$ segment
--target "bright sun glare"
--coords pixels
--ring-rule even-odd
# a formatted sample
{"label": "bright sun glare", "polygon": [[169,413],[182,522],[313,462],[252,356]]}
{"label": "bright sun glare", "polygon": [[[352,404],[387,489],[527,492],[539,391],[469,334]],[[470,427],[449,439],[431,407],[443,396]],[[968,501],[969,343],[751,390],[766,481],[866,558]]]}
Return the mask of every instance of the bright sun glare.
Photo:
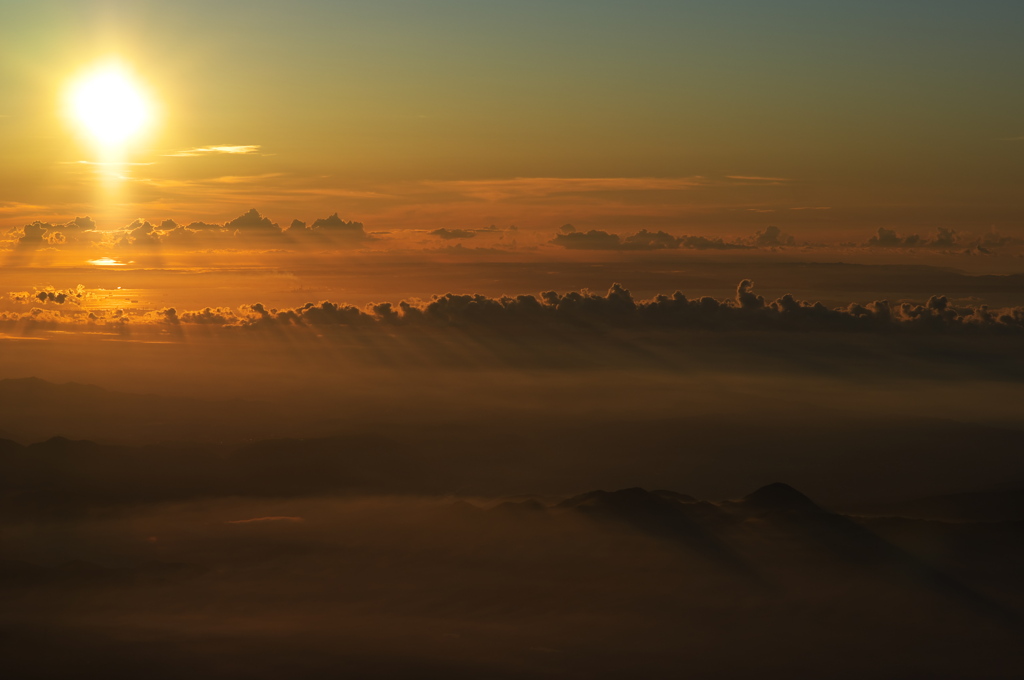
{"label": "bright sun glare", "polygon": [[124,69],[115,65],[104,65],[86,74],[73,84],[70,93],[70,113],[77,124],[103,148],[108,149],[119,146],[140,133],[150,121],[152,113],[150,105],[143,92]]}

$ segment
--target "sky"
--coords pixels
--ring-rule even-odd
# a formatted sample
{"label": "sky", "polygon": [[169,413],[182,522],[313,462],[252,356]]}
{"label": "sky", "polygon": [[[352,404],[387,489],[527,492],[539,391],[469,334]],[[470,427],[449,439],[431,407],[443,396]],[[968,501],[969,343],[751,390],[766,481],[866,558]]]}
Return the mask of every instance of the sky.
{"label": "sky", "polygon": [[[881,226],[910,234],[943,228],[1020,235],[1024,96],[1014,84],[1023,53],[1024,8],[1017,2],[674,2],[297,2],[285,9],[277,2],[21,2],[3,0],[0,141],[4,150],[0,224],[13,229],[38,219],[57,223],[88,214],[104,229],[122,228],[134,219],[225,222],[254,207],[281,225],[339,214],[375,230],[476,229],[497,225],[552,231],[564,224],[616,232],[647,228],[685,235],[738,236],[772,225],[809,242],[863,242]],[[66,92],[80,75],[112,58],[122,64],[151,100],[154,120],[120,152],[117,167],[95,165],[103,155],[65,113]]]}

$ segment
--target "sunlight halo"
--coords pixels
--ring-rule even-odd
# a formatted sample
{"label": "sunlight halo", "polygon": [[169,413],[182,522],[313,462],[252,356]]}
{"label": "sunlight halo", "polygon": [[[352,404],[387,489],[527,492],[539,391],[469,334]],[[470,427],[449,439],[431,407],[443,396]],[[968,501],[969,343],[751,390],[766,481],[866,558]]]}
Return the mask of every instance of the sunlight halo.
{"label": "sunlight halo", "polygon": [[141,133],[151,123],[153,115],[152,106],[144,90],[136,83],[127,70],[115,63],[107,63],[88,71],[74,81],[69,89],[68,102],[68,113],[77,126],[103,150],[118,148]]}

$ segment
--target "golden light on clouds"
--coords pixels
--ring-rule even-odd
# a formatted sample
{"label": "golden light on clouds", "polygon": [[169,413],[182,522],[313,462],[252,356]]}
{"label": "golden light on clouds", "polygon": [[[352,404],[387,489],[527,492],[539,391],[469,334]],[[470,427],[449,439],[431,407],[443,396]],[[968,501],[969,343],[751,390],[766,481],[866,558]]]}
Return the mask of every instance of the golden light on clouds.
{"label": "golden light on clouds", "polygon": [[126,263],[117,260],[109,257],[104,256],[96,259],[89,260],[88,263],[97,266],[125,266]]}
{"label": "golden light on clouds", "polygon": [[107,154],[121,149],[128,142],[136,138],[152,124],[154,113],[153,106],[145,90],[132,76],[126,68],[116,63],[105,63],[91,69],[74,81],[69,90],[68,99],[68,114],[80,131],[98,146],[101,153]]}

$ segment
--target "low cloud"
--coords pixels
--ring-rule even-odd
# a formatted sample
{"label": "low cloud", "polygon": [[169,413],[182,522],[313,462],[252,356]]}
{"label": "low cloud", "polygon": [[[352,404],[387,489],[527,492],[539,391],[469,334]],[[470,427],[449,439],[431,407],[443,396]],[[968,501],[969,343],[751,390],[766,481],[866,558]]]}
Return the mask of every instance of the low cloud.
{"label": "low cloud", "polygon": [[378,239],[366,232],[363,223],[342,220],[337,213],[314,221],[311,226],[300,220],[293,220],[289,227],[284,229],[254,208],[223,224],[196,221],[183,225],[169,219],[153,223],[140,217],[119,230],[97,230],[89,217],[79,217],[63,225],[35,222],[11,232],[15,247],[24,250],[35,250],[43,248],[108,247],[123,249],[141,249],[156,252],[162,248],[185,250],[201,250],[232,248],[300,246],[313,244],[323,247],[358,247]]}
{"label": "low cloud", "polygon": [[785,234],[777,226],[768,226],[762,231],[757,232],[753,240],[753,244],[757,247],[766,247],[789,246],[795,245],[795,237]]}
{"label": "low cloud", "polygon": [[316,219],[310,226],[299,220],[293,220],[286,232],[288,237],[297,241],[325,246],[334,245],[348,247],[359,247],[377,239],[366,232],[363,223],[354,221],[347,221],[340,218],[337,212],[327,217]]}
{"label": "low cloud", "polygon": [[267,218],[260,214],[257,209],[252,208],[245,214],[226,223],[223,227],[230,231],[240,231],[240,232],[257,230],[265,232],[275,232],[280,234],[281,230],[277,224],[272,222]]}
{"label": "low cloud", "polygon": [[42,245],[45,241],[44,237],[48,231],[53,231],[52,225],[36,222],[23,227],[22,236],[17,240],[18,245],[23,247],[28,246]]}
{"label": "low cloud", "polygon": [[77,217],[63,224],[55,225],[50,223],[38,221],[25,225],[21,230],[16,242],[17,247],[24,249],[31,249],[43,247],[55,247],[93,242],[102,238],[102,234],[96,231],[96,224],[89,216]]}
{"label": "low cloud", "polygon": [[577,292],[494,298],[477,294],[436,296],[428,302],[380,303],[361,308],[324,301],[284,310],[269,309],[261,303],[241,307],[236,324],[249,327],[272,324],[301,325],[350,325],[371,323],[456,326],[481,324],[502,327],[538,327],[553,323],[558,324],[720,330],[765,330],[908,331],[933,332],[996,330],[1018,333],[1024,331],[1024,307],[992,311],[987,307],[954,307],[945,296],[933,296],[924,303],[893,303],[883,300],[831,309],[818,302],[801,301],[788,294],[770,302],[755,294],[750,279],[739,283],[735,298],[729,301],[706,297],[691,299],[680,292],[643,301],[635,300],[627,289],[615,283],[605,295]]}
{"label": "low cloud", "polygon": [[740,243],[730,242],[726,242],[721,238],[709,238],[702,236],[683,236],[680,241],[680,246],[687,249],[706,250],[718,250],[741,249],[751,247]]}
{"label": "low cloud", "polygon": [[1024,239],[1002,235],[993,230],[980,235],[958,232],[952,229],[939,227],[933,236],[924,236],[917,234],[900,234],[894,229],[881,228],[863,245],[876,248],[923,248],[946,249],[968,249],[984,254],[988,249],[1009,246],[1024,245]]}
{"label": "low cloud", "polygon": [[569,249],[590,250],[616,250],[622,248],[622,238],[618,235],[599,230],[592,230],[585,232],[570,232],[557,235],[550,243]]}
{"label": "low cloud", "polygon": [[[585,232],[576,231],[572,225],[563,225],[560,232],[548,243],[572,250],[621,250],[625,251],[679,249],[716,250],[741,249],[753,247],[748,244],[740,242],[727,242],[720,238],[709,238],[702,236],[674,236],[663,231],[652,232],[645,229],[626,237],[600,230],[592,230]],[[780,232],[770,232],[766,238],[771,239],[772,235],[777,239],[782,236]],[[789,245],[791,243],[773,242],[768,245]]]}
{"label": "low cloud", "polygon": [[43,289],[38,289],[32,292],[9,292],[9,298],[13,301],[26,304],[35,302],[62,304],[66,303],[80,305],[90,295],[81,284],[73,289],[58,290],[51,287]]}
{"label": "low cloud", "polygon": [[622,244],[623,249],[632,250],[656,250],[678,248],[681,240],[663,231],[651,232],[643,228],[641,231],[631,236],[624,238]]}
{"label": "low cloud", "polygon": [[892,302],[881,300],[830,308],[819,302],[801,301],[788,294],[771,301],[755,293],[751,280],[742,280],[733,299],[691,298],[680,292],[637,301],[626,288],[616,283],[603,295],[583,291],[495,298],[479,294],[445,294],[423,301],[382,302],[359,307],[325,300],[288,308],[276,308],[263,303],[244,304],[238,308],[218,307],[180,311],[173,307],[147,311],[122,310],[81,312],[68,314],[36,308],[26,313],[0,312],[0,321],[57,324],[91,324],[110,327],[152,326],[170,329],[203,325],[212,327],[249,329],[295,327],[427,328],[464,327],[490,328],[507,332],[529,332],[557,328],[589,332],[594,328],[661,329],[716,331],[825,331],[891,333],[969,333],[990,332],[1018,334],[1024,332],[1024,307],[992,309],[986,306],[954,305],[944,296],[936,295],[923,302]]}

